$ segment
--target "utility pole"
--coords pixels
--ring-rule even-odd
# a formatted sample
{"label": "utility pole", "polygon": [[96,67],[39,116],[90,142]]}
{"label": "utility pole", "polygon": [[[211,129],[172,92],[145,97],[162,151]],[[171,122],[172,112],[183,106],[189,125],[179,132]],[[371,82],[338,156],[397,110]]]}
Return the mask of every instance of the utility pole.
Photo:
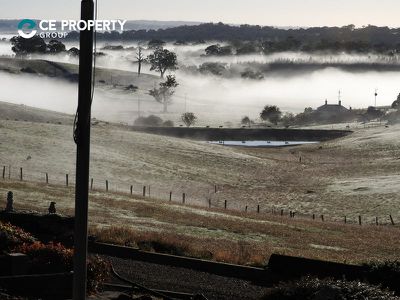
{"label": "utility pole", "polygon": [[[78,98],[77,120],[75,132],[75,141],[77,145],[76,176],[75,201],[75,220],[74,243],[74,267],[73,300],[86,300],[87,266],[87,252],[88,208],[89,163],[90,153],[90,136],[91,114],[93,58],[93,28],[90,30],[80,31],[79,79]],[[81,0],[81,20],[85,21],[94,20],[94,4],[93,0]]]}
{"label": "utility pole", "polygon": [[139,93],[139,91],[137,95],[138,105],[138,118],[142,117],[141,116],[141,102]]}
{"label": "utility pole", "polygon": [[187,111],[187,94],[185,94],[185,114]]}

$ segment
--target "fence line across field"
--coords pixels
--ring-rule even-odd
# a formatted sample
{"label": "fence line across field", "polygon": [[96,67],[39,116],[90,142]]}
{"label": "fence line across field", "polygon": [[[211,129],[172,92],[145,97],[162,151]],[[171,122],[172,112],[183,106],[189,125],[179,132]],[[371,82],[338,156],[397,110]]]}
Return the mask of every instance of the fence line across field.
{"label": "fence line across field", "polygon": [[[210,186],[203,195],[205,202],[198,199],[191,198],[184,187],[167,189],[158,189],[151,185],[136,182],[132,184],[128,184],[124,181],[112,181],[102,178],[91,178],[89,184],[89,191],[112,192],[138,196],[145,198],[149,198],[176,203],[197,205],[202,202],[204,207],[212,208],[216,208],[238,212],[242,211],[246,213],[252,212],[257,214],[266,213],[283,217],[309,219],[310,215],[299,213],[295,211],[280,208],[276,206],[271,207],[258,205],[246,205],[241,209],[234,209],[230,207],[228,200],[219,200],[214,196],[224,191],[217,185]],[[43,183],[71,187],[75,187],[75,176],[71,174],[59,172],[53,175],[45,172],[27,170],[21,167],[13,167],[10,165],[2,165],[2,180],[11,180],[23,182]],[[333,217],[329,220],[336,222],[341,222],[348,224],[368,225],[372,224],[379,225],[396,225],[394,217],[392,214],[384,217],[373,217],[366,218],[360,214],[354,222],[347,216],[343,216],[343,221],[340,221],[338,217]],[[311,220],[325,222],[327,216],[323,214],[312,214]]]}

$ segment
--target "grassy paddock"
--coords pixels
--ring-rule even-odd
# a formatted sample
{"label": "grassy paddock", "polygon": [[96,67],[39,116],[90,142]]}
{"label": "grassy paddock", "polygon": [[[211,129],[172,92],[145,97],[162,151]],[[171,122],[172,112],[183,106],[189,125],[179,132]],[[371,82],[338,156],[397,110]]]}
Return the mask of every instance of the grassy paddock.
{"label": "grassy paddock", "polygon": [[[272,253],[277,253],[342,262],[357,263],[373,260],[400,259],[400,246],[397,239],[400,229],[396,226],[346,225],[335,222],[323,222],[300,218],[292,219],[266,213],[256,214],[188,206],[151,199],[143,199],[138,196],[129,196],[124,194],[93,192],[90,196],[90,232],[98,236],[100,241],[139,247],[144,250],[161,252],[210,259],[218,261],[259,266],[265,264]],[[74,198],[73,189],[60,186],[9,181],[0,181],[0,194],[5,195],[8,190],[13,190],[16,209],[30,209],[46,212],[50,201],[57,202],[58,213],[73,214]]]}

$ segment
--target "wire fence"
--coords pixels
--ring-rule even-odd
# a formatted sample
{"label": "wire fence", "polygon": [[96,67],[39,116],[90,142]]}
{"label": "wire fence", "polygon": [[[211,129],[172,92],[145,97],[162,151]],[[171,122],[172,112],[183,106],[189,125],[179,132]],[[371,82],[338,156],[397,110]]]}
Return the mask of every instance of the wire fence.
{"label": "wire fence", "polygon": [[[89,187],[90,192],[113,193],[118,193],[137,197],[157,199],[157,200],[212,209],[217,209],[248,214],[267,214],[294,219],[310,220],[322,222],[339,222],[345,224],[352,225],[356,224],[360,225],[397,225],[395,216],[390,214],[385,216],[366,216],[350,214],[340,217],[317,213],[308,214],[280,207],[276,204],[272,205],[258,204],[247,205],[244,203],[232,205],[234,201],[228,201],[224,192],[224,187],[216,185],[206,185],[200,188],[197,186],[193,187],[182,185],[172,185],[168,188],[138,182],[130,183],[125,177],[125,180],[120,180],[101,178],[90,178]],[[34,171],[24,168],[7,165],[1,166],[1,178],[3,181],[35,183],[68,187],[75,187],[75,175],[70,173],[64,172],[50,173],[39,171]]]}

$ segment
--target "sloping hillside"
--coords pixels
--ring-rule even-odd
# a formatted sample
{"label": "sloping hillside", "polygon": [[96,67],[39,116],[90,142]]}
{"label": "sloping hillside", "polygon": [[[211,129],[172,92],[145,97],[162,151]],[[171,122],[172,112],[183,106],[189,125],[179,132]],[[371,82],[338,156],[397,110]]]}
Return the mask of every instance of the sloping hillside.
{"label": "sloping hillside", "polygon": [[[397,178],[400,165],[399,130],[398,126],[388,128],[382,127],[358,130],[353,135],[333,141],[319,144],[281,149],[255,149],[233,148],[208,144],[204,142],[133,132],[126,127],[103,123],[93,122],[92,138],[91,175],[94,180],[94,187],[104,189],[108,179],[110,191],[127,192],[132,184],[135,192],[141,193],[145,184],[153,197],[168,199],[172,190],[174,199],[182,201],[182,193],[186,193],[186,202],[208,207],[210,199],[213,206],[223,207],[226,200],[229,208],[242,211],[248,206],[248,211],[254,211],[260,205],[260,211],[291,210],[310,216],[324,214],[327,218],[342,221],[344,216],[356,222],[361,214],[365,222],[374,223],[377,216],[386,224],[390,214],[400,217],[400,204],[396,199],[400,191],[394,182]],[[37,180],[43,183],[45,173],[49,174],[51,183],[64,183],[66,172],[72,184],[75,167],[75,145],[72,138],[72,125],[59,125],[5,120],[0,122],[0,166],[11,166],[11,176],[18,179],[20,166],[24,168],[26,180]]]}
{"label": "sloping hillside", "polygon": [[73,116],[52,111],[30,107],[23,105],[18,105],[5,102],[0,102],[0,120],[8,120],[30,122],[46,123],[61,124],[72,124],[73,120]]}

